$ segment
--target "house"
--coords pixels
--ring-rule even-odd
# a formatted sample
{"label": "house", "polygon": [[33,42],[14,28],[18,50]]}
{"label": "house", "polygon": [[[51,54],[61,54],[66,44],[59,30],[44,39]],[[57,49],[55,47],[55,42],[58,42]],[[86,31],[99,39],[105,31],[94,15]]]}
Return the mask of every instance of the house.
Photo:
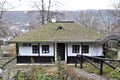
{"label": "house", "polygon": [[64,22],[60,21],[62,22],[50,23],[43,25],[25,33],[14,38],[9,42],[14,43],[16,43],[17,61],[17,63],[30,63],[31,61],[31,59],[35,61],[33,62],[40,63],[51,63],[51,61],[57,61],[58,56],[60,56],[61,60],[66,61],[68,62],[66,63],[71,63],[75,62],[75,57],[77,54],[81,54],[91,56],[103,56],[103,44],[101,39],[104,36],[98,33],[97,33],[91,29],[82,26],[82,25],[74,23],[75,22],[69,21]]}

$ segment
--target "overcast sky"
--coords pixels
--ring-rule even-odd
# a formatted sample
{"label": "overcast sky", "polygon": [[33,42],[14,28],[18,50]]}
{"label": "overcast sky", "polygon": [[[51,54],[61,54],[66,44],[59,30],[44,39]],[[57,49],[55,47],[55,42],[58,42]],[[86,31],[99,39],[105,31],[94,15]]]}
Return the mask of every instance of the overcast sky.
{"label": "overcast sky", "polygon": [[[91,9],[111,9],[112,5],[111,4],[111,0],[52,0],[53,3],[57,2],[55,1],[59,2],[59,4],[60,6],[56,8],[53,9],[55,10],[76,10]],[[16,7],[15,8],[11,10],[31,10],[32,8],[31,9],[31,5],[33,2],[32,1],[36,2],[35,1],[37,0],[6,0],[12,4],[12,6]],[[47,1],[49,0],[44,0]]]}

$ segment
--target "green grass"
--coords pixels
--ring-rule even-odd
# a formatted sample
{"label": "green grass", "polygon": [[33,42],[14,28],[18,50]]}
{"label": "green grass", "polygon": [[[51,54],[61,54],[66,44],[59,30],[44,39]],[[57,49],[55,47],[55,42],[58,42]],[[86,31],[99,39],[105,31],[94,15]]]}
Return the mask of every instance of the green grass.
{"label": "green grass", "polygon": [[[103,67],[103,75],[102,76],[108,79],[110,79],[110,80],[119,80],[120,79],[120,72],[119,72],[106,65],[104,65],[104,67]],[[86,71],[90,73],[98,74],[99,75],[100,72],[99,71],[98,69],[92,66],[91,64],[88,63],[85,63],[83,64],[83,68]],[[117,63],[112,63],[113,65],[117,66],[117,67],[120,66],[120,64]],[[97,64],[97,65],[99,65]],[[120,67],[119,67],[120,68]],[[119,69],[120,70],[120,69]]]}
{"label": "green grass", "polygon": [[105,56],[112,59],[116,59],[117,57],[117,52],[110,50],[106,53],[106,55]]}
{"label": "green grass", "polygon": [[2,78],[0,78],[0,80],[2,80]]}

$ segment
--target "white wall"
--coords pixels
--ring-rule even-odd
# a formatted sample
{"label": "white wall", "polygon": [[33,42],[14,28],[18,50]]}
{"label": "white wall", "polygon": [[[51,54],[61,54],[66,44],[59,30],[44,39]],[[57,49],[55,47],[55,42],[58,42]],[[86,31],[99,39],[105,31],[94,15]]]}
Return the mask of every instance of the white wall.
{"label": "white wall", "polygon": [[[65,57],[66,55],[65,59],[67,59],[67,56],[76,56],[77,54],[81,54],[81,43],[68,43],[68,49],[66,49],[67,47],[67,45],[65,46]],[[54,56],[54,51],[55,53],[54,48],[54,47],[53,43],[40,43],[40,48],[39,46],[40,52],[40,56]],[[102,52],[103,52],[102,48],[102,44],[91,43],[87,44],[89,43],[86,44],[89,45],[89,53],[85,53],[82,55],[95,56],[102,56],[103,55]],[[22,56],[38,56],[38,54],[32,53],[32,46],[28,47],[24,47],[20,45],[22,44],[19,44],[19,55]],[[80,45],[80,49],[79,53],[72,53],[72,45]],[[49,53],[42,53],[42,49],[41,45],[49,45]]]}
{"label": "white wall", "polygon": [[[39,48],[40,50],[40,56],[54,56],[54,47],[52,43],[47,43],[43,44],[44,43],[40,44]],[[19,44],[19,54],[17,55],[24,56],[38,56],[38,53],[32,53],[32,46],[28,47],[23,47],[22,44]],[[49,53],[42,53],[42,49],[41,45],[49,45]],[[33,45],[32,43],[31,45]]]}
{"label": "white wall", "polygon": [[[87,43],[85,44],[89,45],[89,53],[83,53],[83,55],[92,56],[103,56],[103,55],[102,51],[103,52],[102,48],[102,44],[94,43]],[[68,45],[68,56],[76,56],[77,54],[81,54],[81,43],[71,43],[69,44]],[[72,45],[80,45],[80,49],[79,53],[72,53]]]}
{"label": "white wall", "polygon": [[[77,54],[81,54],[81,43],[69,43],[68,46],[68,56],[76,56]],[[80,48],[79,53],[72,53],[72,45],[80,45]]]}
{"label": "white wall", "polygon": [[[54,48],[53,43],[41,43],[40,46],[40,56],[54,56]],[[42,53],[42,47],[41,46],[43,45],[49,45],[49,53]]]}
{"label": "white wall", "polygon": [[89,53],[83,53],[83,55],[92,56],[103,56],[103,53],[102,44],[92,43],[87,45],[89,45]]}
{"label": "white wall", "polygon": [[19,54],[17,55],[24,56],[37,56],[39,55],[34,53],[33,55],[32,51],[32,47],[24,47],[20,46],[19,49]]}

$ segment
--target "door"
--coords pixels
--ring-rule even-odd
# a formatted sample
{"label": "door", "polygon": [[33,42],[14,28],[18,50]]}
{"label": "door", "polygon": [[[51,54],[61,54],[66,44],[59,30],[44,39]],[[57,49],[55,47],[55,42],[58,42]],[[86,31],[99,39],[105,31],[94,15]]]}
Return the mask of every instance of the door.
{"label": "door", "polygon": [[65,43],[57,43],[57,56],[59,56],[61,60],[65,60]]}

